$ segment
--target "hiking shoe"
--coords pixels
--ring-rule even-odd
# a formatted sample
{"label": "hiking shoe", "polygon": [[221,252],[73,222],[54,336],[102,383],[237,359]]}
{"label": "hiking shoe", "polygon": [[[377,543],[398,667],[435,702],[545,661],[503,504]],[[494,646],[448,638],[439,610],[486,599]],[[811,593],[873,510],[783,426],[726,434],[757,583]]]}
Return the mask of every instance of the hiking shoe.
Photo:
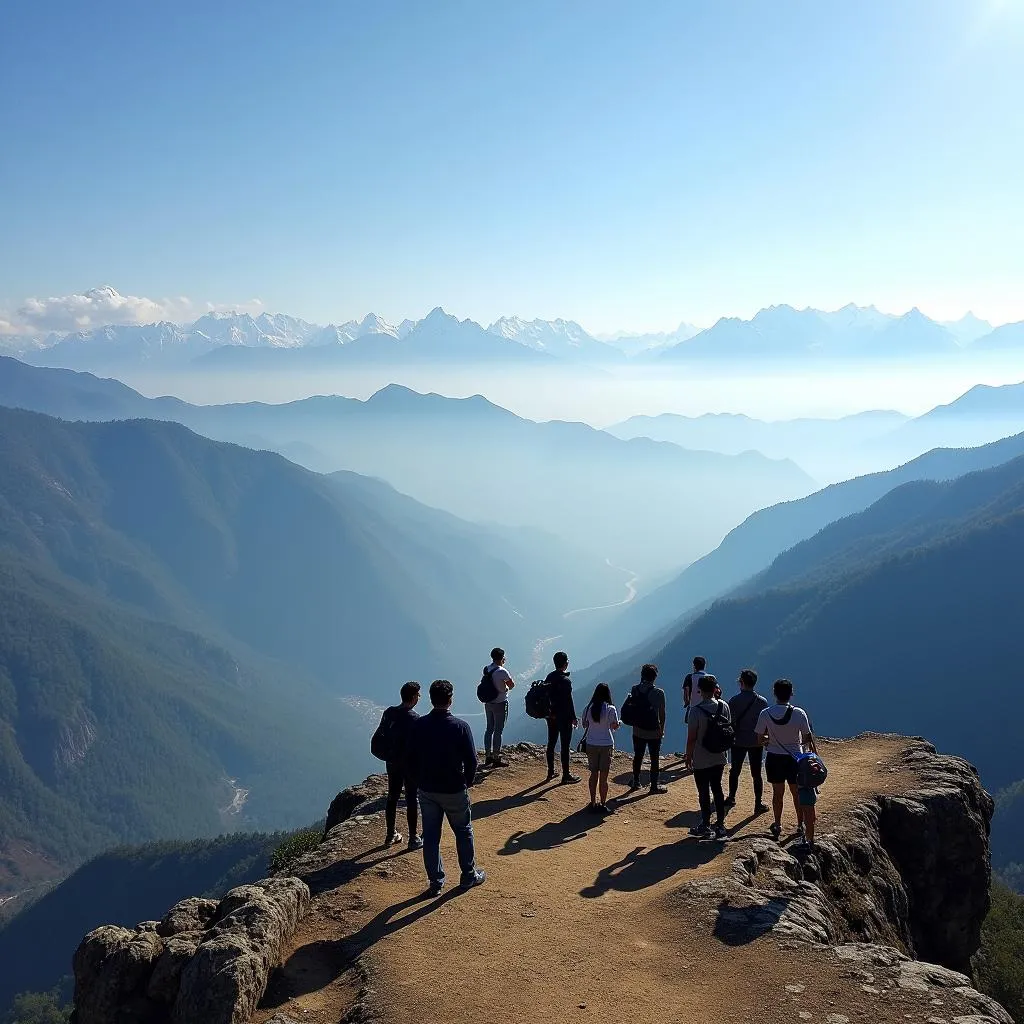
{"label": "hiking shoe", "polygon": [[603,803],[599,805],[599,809],[602,814],[607,815],[614,813],[614,809],[610,807],[606,804]]}
{"label": "hiking shoe", "polygon": [[581,781],[580,777],[575,776],[571,774],[563,775],[563,776],[560,782],[561,785],[574,784],[578,783]]}
{"label": "hiking shoe", "polygon": [[668,789],[665,787],[656,785],[650,787],[649,792],[652,795],[663,795],[668,793]]}
{"label": "hiking shoe", "polygon": [[557,777],[557,773],[553,770],[548,772],[546,777],[546,781],[550,782]]}
{"label": "hiking shoe", "polygon": [[728,840],[728,831],[722,826],[720,825],[715,827],[714,832],[714,839],[720,841]]}
{"label": "hiking shoe", "polygon": [[494,768],[509,767],[509,762],[505,761],[500,758],[495,758],[490,765]]}
{"label": "hiking shoe", "polygon": [[408,851],[414,851],[422,849],[424,844],[423,839],[419,836],[413,835],[408,842]]}
{"label": "hiking shoe", "polygon": [[486,879],[486,875],[484,871],[480,870],[476,870],[471,874],[463,876],[460,880],[460,887],[465,888],[471,888],[482,884]]}
{"label": "hiking shoe", "polygon": [[730,796],[725,799],[724,804],[725,809],[728,810],[735,808],[736,801],[734,796]]}
{"label": "hiking shoe", "polygon": [[763,802],[758,802],[755,806],[754,811],[755,815],[758,815],[766,813],[770,810],[769,806]]}
{"label": "hiking shoe", "polygon": [[403,840],[403,837],[400,833],[396,832],[386,837],[384,846],[388,846],[400,844]]}
{"label": "hiking shoe", "polygon": [[781,837],[782,829],[780,822],[773,822],[769,827],[769,833],[776,841]]}
{"label": "hiking shoe", "polygon": [[710,835],[710,828],[703,822],[689,829],[689,835],[700,838]]}
{"label": "hiking shoe", "polygon": [[427,892],[428,897],[437,897],[442,893],[444,886],[444,881],[440,882],[436,882],[430,883]]}
{"label": "hiking shoe", "polygon": [[590,803],[587,808],[589,813],[600,813],[601,809],[600,805],[594,803]]}
{"label": "hiking shoe", "polygon": [[630,793],[638,791],[640,788],[640,784],[638,780],[633,780],[629,786],[627,792],[631,792]]}

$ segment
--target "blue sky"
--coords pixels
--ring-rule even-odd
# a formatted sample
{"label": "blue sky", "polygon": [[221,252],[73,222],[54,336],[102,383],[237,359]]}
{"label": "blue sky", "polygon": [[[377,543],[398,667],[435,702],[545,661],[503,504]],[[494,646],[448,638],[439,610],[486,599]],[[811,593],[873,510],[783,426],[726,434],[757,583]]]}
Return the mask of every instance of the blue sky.
{"label": "blue sky", "polygon": [[1024,0],[901,0],[726,2],[568,0],[353,2],[5,0],[0,13],[0,305],[10,312],[28,296],[61,296],[106,283],[129,295],[230,304],[250,300],[326,323],[376,311],[390,319],[422,315],[436,304],[486,323],[503,314],[575,318],[592,330],[667,328],[684,319],[704,323],[778,302],[834,308],[851,300],[900,312],[915,304],[941,318],[971,309],[998,322],[1024,318],[1024,131]]}

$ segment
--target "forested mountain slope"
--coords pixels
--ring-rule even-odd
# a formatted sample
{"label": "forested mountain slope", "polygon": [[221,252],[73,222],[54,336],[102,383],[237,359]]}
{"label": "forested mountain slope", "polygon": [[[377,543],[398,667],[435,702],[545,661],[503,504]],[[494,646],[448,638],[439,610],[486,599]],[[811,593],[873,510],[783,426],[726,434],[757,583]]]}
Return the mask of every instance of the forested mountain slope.
{"label": "forested mountain slope", "polygon": [[[694,653],[704,654],[729,695],[740,668],[750,665],[760,671],[766,693],[775,677],[789,676],[797,687],[796,701],[809,708],[819,733],[845,735],[868,729],[929,735],[943,749],[960,753],[978,765],[989,788],[997,788],[1021,777],[1014,744],[1019,725],[1012,713],[1001,713],[997,687],[1016,678],[1019,655],[1019,626],[1024,606],[1018,571],[1024,557],[1024,458],[947,484],[907,484],[864,512],[834,524],[782,556],[763,577],[699,615],[668,643],[645,654],[658,663],[673,697]],[[621,665],[615,688],[619,694],[634,679],[635,665]]]}

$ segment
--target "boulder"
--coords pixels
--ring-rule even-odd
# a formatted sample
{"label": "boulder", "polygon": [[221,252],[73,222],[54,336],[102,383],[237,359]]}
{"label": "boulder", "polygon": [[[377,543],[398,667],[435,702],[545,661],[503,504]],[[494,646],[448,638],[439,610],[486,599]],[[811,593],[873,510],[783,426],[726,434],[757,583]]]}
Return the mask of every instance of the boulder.
{"label": "boulder", "polygon": [[218,909],[218,901],[193,897],[180,901],[172,907],[156,927],[156,931],[162,936],[167,937],[187,932],[198,931],[206,928]]}
{"label": "boulder", "polygon": [[192,931],[174,935],[164,940],[164,949],[155,964],[147,986],[146,995],[156,1002],[169,1007],[174,1004],[179,991],[181,975],[185,967],[195,954],[204,937],[201,931]]}
{"label": "boulder", "polygon": [[103,926],[88,934],[77,949],[74,960],[76,1024],[114,1024],[131,1021],[139,1022],[150,1017],[146,990],[154,965],[163,951],[163,939],[154,932],[147,931],[139,932],[114,926]]}

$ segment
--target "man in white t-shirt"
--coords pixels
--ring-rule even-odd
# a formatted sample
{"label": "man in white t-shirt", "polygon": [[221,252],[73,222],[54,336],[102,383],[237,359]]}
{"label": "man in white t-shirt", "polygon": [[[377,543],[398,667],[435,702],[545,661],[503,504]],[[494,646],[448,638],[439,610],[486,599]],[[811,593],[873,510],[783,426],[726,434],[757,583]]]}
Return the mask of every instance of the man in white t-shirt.
{"label": "man in white t-shirt", "polygon": [[505,667],[505,653],[503,649],[495,647],[491,653],[491,664],[484,669],[484,673],[489,676],[494,685],[496,693],[493,699],[485,703],[486,725],[484,740],[486,767],[505,767],[508,763],[501,760],[502,732],[508,716],[508,703],[507,694],[515,685],[513,678]]}
{"label": "man in white t-shirt", "polygon": [[699,704],[701,700],[699,688],[701,679],[706,675],[706,659],[702,656],[693,657],[693,672],[686,675],[682,685],[682,695],[684,711],[684,723],[688,723],[690,706]]}
{"label": "man in white t-shirt", "polygon": [[812,845],[814,838],[816,791],[799,789],[797,783],[797,754],[809,751],[817,753],[809,717],[803,709],[792,705],[793,685],[789,679],[778,679],[774,685],[775,705],[764,709],[760,714],[755,730],[758,739],[766,745],[765,776],[773,788],[774,823],[769,828],[774,839],[780,838],[782,829],[781,822],[787,785],[791,792],[797,816],[799,837]]}

